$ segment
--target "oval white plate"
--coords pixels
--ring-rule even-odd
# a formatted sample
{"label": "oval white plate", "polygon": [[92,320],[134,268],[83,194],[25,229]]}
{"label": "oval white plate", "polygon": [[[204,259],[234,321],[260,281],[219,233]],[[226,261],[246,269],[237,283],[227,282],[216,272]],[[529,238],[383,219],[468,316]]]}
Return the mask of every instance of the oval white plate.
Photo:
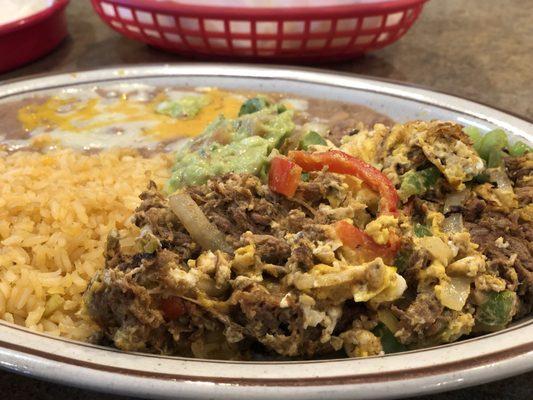
{"label": "oval white plate", "polygon": [[[443,391],[503,378],[533,369],[533,317],[529,316],[503,331],[439,347],[365,359],[347,359],[298,362],[237,362],[211,361],[130,353],[44,335],[0,321],[0,366],[13,371],[65,384],[134,396],[189,399],[272,399],[276,398],[307,399],[366,399],[389,398]],[[452,96],[399,84],[313,70],[214,64],[183,64],[106,69],[74,74],[59,75],[13,82],[0,86],[0,102],[31,94],[52,91],[68,87],[88,87],[130,81],[161,85],[192,86],[217,86],[231,89],[288,92],[300,95],[359,103],[384,113],[400,122],[412,119],[444,119],[478,127],[485,131],[498,126],[510,132],[512,137],[520,137],[532,143],[533,124],[495,109]]]}

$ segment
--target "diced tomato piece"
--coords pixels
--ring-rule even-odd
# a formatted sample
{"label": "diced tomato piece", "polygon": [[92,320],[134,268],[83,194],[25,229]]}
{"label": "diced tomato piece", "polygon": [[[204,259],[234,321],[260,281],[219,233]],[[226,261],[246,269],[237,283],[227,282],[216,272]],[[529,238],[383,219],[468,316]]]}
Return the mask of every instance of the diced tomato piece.
{"label": "diced tomato piece", "polygon": [[330,172],[355,176],[360,179],[369,187],[380,194],[380,213],[387,213],[396,214],[398,210],[399,197],[393,184],[382,172],[360,159],[349,155],[339,150],[330,150],[332,151],[312,153],[301,151],[290,151],[288,156],[306,172],[322,170],[326,166]]}
{"label": "diced tomato piece", "polygon": [[290,198],[295,194],[297,188],[301,178],[302,168],[293,162],[283,157],[274,157],[271,162],[268,179],[269,188],[274,192],[282,194]]}
{"label": "diced tomato piece", "polygon": [[391,232],[391,237],[389,243],[386,245],[377,244],[370,235],[346,221],[342,221],[335,222],[334,227],[336,232],[343,245],[355,250],[362,250],[370,259],[379,256],[384,258],[385,260],[390,261],[399,249],[400,241],[396,234]]}
{"label": "diced tomato piece", "polygon": [[337,235],[344,245],[350,248],[355,249],[359,247],[364,247],[376,253],[382,253],[388,250],[388,246],[379,245],[374,241],[372,237],[362,230],[346,221],[339,221],[335,223],[335,230]]}
{"label": "diced tomato piece", "polygon": [[160,304],[161,310],[164,316],[168,320],[172,320],[176,319],[185,314],[186,314],[187,310],[184,302],[181,298],[173,296],[174,297],[169,297],[161,300]]}
{"label": "diced tomato piece", "polygon": [[346,221],[342,220],[335,223],[335,230],[339,238],[344,245],[350,248],[354,249],[360,246],[369,245],[374,245],[375,243],[370,236],[360,229]]}

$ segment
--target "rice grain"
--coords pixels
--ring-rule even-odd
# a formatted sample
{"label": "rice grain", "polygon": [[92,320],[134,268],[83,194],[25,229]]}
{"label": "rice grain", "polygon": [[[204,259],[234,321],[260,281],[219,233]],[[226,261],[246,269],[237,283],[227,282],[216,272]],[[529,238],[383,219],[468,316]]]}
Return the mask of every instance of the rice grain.
{"label": "rice grain", "polygon": [[126,250],[133,249],[137,229],[129,220],[140,201],[138,196],[145,188],[150,179],[161,185],[169,176],[171,157],[162,153],[148,159],[131,150],[109,150],[94,154],[82,154],[73,150],[63,149],[44,154],[24,151],[0,155],[0,318],[43,332],[83,340],[95,332],[95,326],[82,312],[82,295],[94,273],[104,265],[103,252],[108,232],[112,229],[118,229]]}

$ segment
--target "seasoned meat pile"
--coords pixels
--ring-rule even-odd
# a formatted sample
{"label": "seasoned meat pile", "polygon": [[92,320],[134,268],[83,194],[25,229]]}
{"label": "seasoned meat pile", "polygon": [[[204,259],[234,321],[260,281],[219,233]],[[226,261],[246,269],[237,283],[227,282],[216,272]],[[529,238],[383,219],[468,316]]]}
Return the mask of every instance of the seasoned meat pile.
{"label": "seasoned meat pile", "polygon": [[531,312],[533,305],[533,215],[532,203],[533,193],[533,157],[531,153],[521,157],[506,159],[506,168],[514,188],[516,208],[511,209],[495,197],[488,196],[484,190],[474,191],[466,203],[463,213],[466,222],[466,226],[472,237],[473,242],[479,245],[479,250],[488,258],[487,267],[492,273],[505,281],[505,286],[517,292],[525,302],[524,306],[521,310],[522,315]]}
{"label": "seasoned meat pile", "polygon": [[[141,195],[142,203],[134,216],[134,221],[142,230],[144,252],[132,255],[122,254],[119,240],[112,233],[109,237],[105,268],[92,282],[86,303],[91,316],[104,330],[105,335],[119,348],[203,357],[230,358],[249,358],[252,351],[305,357],[337,351],[345,344],[340,334],[351,335],[355,325],[364,326],[367,321],[359,321],[355,302],[349,301],[341,307],[339,300],[315,299],[298,290],[290,280],[303,280],[301,274],[320,262],[333,257],[335,241],[330,224],[343,217],[348,210],[333,212],[327,200],[328,196],[350,200],[346,189],[335,175],[319,172],[310,174],[308,182],[303,182],[292,199],[274,194],[256,176],[229,174],[200,186],[188,187],[187,191],[212,223],[225,234],[235,252],[234,257],[220,251],[202,253],[170,208],[167,200],[153,184]],[[361,273],[369,275],[369,285],[382,286],[383,262],[373,262]],[[352,315],[353,320],[343,321],[343,314]],[[356,346],[354,340],[347,338],[346,342]]]}
{"label": "seasoned meat pile", "polygon": [[378,123],[370,130],[363,127],[339,135],[334,125],[322,133],[296,125],[292,110],[257,97],[246,102],[237,120],[217,119],[205,133],[179,152],[171,180],[163,190],[152,183],[140,197],[142,201],[132,219],[139,230],[135,252],[126,252],[116,231],[109,234],[104,268],[94,277],[85,294],[86,313],[101,327],[100,341],[125,350],[217,359],[304,359],[345,355],[350,357],[371,356],[453,342],[467,336],[504,329],[515,319],[532,312],[533,303],[533,191],[533,155],[525,143],[510,144],[504,131],[496,130],[484,136],[447,121],[414,121],[390,127]]}

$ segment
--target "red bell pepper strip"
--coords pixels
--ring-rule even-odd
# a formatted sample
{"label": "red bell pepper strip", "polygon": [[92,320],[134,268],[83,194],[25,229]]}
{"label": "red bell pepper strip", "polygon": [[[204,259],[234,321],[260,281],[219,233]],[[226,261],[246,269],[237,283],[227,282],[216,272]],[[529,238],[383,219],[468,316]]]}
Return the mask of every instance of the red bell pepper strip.
{"label": "red bell pepper strip", "polygon": [[[380,194],[380,214],[389,213],[397,216],[399,197],[393,184],[382,172],[360,159],[337,150],[332,150],[327,152],[315,153],[300,151],[291,151],[288,156],[306,172],[321,170],[326,166],[330,172],[355,176],[360,179],[369,187]],[[379,245],[365,232],[345,221],[340,221],[335,224],[336,233],[343,244],[353,249],[362,248],[369,254],[382,256],[388,258],[393,257],[400,245],[400,239],[394,232],[390,232],[390,239],[388,245]]]}
{"label": "red bell pepper strip", "polygon": [[380,213],[386,213],[397,214],[398,210],[397,206],[399,201],[399,197],[393,184],[382,172],[360,159],[349,155],[339,150],[331,150],[326,152],[312,153],[301,151],[290,151],[288,157],[301,167],[305,172],[322,170],[326,166],[330,172],[355,176],[360,179],[369,187],[380,194]]}
{"label": "red bell pepper strip", "polygon": [[271,162],[268,178],[268,184],[270,189],[274,192],[282,194],[288,197],[293,197],[295,193],[301,178],[302,168],[293,162],[283,157],[274,157]]}
{"label": "red bell pepper strip", "polygon": [[174,297],[169,297],[161,300],[160,304],[161,310],[166,320],[173,320],[185,314],[186,314],[187,310],[184,302],[181,298],[173,296]]}

